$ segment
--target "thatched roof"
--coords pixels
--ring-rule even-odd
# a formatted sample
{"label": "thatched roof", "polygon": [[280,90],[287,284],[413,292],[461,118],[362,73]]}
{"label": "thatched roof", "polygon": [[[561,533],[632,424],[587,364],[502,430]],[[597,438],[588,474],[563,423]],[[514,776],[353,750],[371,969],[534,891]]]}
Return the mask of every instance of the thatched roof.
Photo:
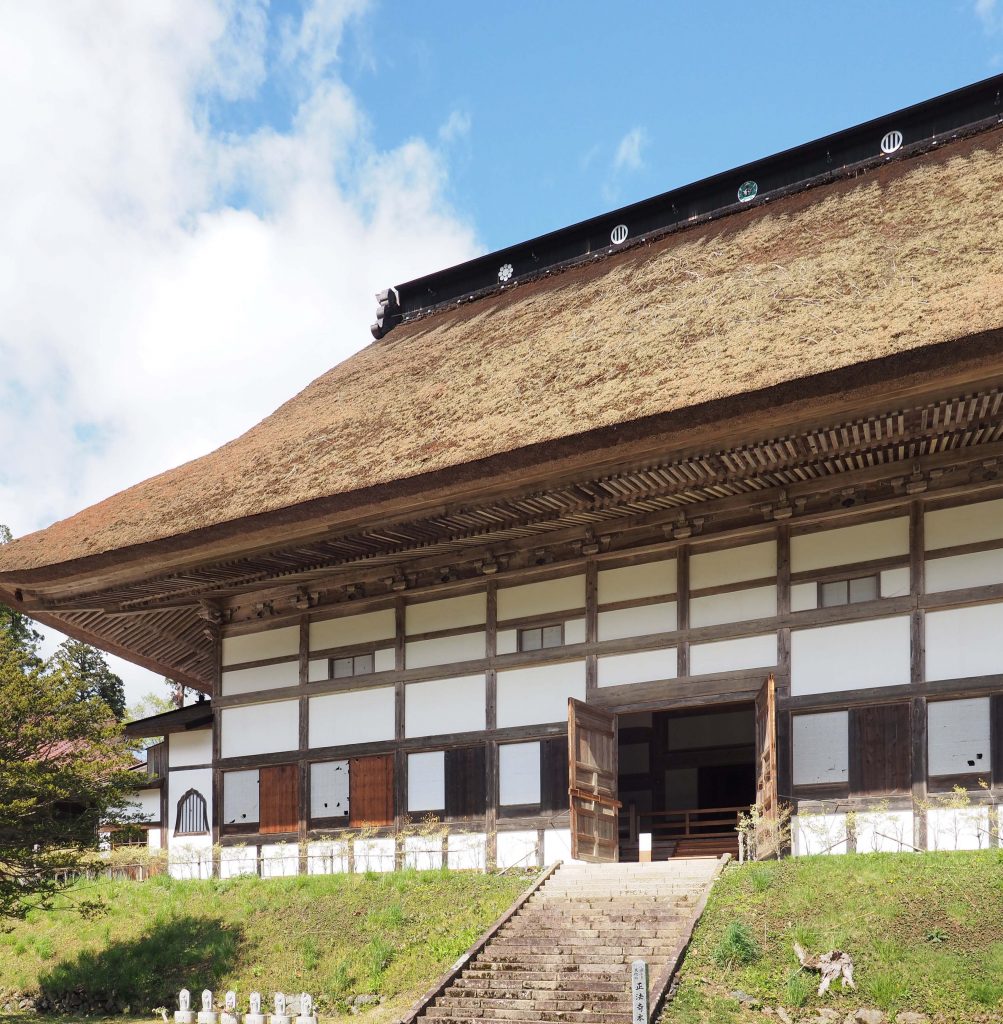
{"label": "thatched roof", "polygon": [[760,206],[402,326],[317,379],[261,423],[220,450],[142,483],[48,528],[0,548],[0,573],[7,575],[148,544],[337,495],[385,486],[639,419],[707,405],[811,377],[1003,327],[1003,222],[997,212],[1003,189],[1003,128],[913,158],[895,160],[868,174]]}

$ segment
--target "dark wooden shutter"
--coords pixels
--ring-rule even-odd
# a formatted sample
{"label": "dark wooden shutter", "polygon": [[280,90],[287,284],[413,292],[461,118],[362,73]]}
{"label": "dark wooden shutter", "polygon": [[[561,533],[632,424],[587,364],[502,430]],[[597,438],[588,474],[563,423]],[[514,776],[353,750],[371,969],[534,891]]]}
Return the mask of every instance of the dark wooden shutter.
{"label": "dark wooden shutter", "polygon": [[612,714],[569,697],[568,739],[569,743],[569,781],[571,850],[572,858],[595,862],[616,862],[619,858],[619,811],[621,804],[617,797],[618,780],[616,722]]}
{"label": "dark wooden shutter", "polygon": [[567,736],[541,740],[541,813],[566,811],[569,805],[568,788],[568,741]]}
{"label": "dark wooden shutter", "polygon": [[262,767],[259,772],[259,829],[261,834],[284,833],[297,832],[299,819],[298,807],[299,803],[299,773],[298,766],[293,764]]}
{"label": "dark wooden shutter", "polygon": [[485,747],[481,745],[445,751],[445,813],[448,818],[471,818],[483,816],[486,810]]}
{"label": "dark wooden shutter", "polygon": [[394,764],[393,755],[379,755],[349,759],[349,800],[350,818],[349,823],[352,827],[371,826],[386,826],[394,824]]}
{"label": "dark wooden shutter", "polygon": [[855,708],[850,710],[849,732],[850,752],[850,789],[853,793],[872,794],[905,793],[911,790],[911,737],[910,708],[908,703]]}
{"label": "dark wooden shutter", "polygon": [[993,695],[991,699],[990,742],[990,751],[992,771],[992,783],[997,786],[1003,785],[1003,695]]}

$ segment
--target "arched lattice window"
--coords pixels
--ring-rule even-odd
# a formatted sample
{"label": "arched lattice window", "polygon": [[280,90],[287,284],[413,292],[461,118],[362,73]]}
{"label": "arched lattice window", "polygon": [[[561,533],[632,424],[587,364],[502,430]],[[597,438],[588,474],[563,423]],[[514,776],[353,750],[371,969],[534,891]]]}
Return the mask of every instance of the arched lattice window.
{"label": "arched lattice window", "polygon": [[199,835],[208,833],[209,828],[206,801],[202,794],[194,789],[190,789],[178,800],[176,822],[174,835]]}

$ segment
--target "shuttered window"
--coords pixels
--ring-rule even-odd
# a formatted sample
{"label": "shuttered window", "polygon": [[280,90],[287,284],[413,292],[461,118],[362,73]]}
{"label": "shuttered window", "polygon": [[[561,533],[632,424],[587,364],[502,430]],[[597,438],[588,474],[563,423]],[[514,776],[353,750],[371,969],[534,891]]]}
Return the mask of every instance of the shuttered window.
{"label": "shuttered window", "polygon": [[481,745],[445,751],[445,810],[447,818],[469,818],[483,816],[486,810],[485,747]]}
{"label": "shuttered window", "polygon": [[191,788],[178,801],[175,829],[175,836],[192,835],[202,835],[208,833],[209,827],[206,801],[202,794]]}
{"label": "shuttered window", "polygon": [[385,826],[394,824],[394,764],[392,755],[352,758],[349,763],[349,787],[350,825],[357,828],[364,825]]}
{"label": "shuttered window", "polygon": [[299,821],[299,770],[296,764],[288,764],[261,768],[259,774],[259,829],[262,834],[289,833],[298,831]]}
{"label": "shuttered window", "polygon": [[911,737],[910,708],[907,704],[851,708],[849,722],[850,766],[850,792],[862,794],[906,793],[911,789]]}
{"label": "shuttered window", "polygon": [[556,812],[568,809],[569,804],[568,785],[568,765],[569,753],[567,736],[562,736],[541,741],[541,812]]}
{"label": "shuttered window", "polygon": [[568,741],[566,735],[538,741],[502,745],[499,749],[499,812],[504,816],[558,813],[568,809]]}

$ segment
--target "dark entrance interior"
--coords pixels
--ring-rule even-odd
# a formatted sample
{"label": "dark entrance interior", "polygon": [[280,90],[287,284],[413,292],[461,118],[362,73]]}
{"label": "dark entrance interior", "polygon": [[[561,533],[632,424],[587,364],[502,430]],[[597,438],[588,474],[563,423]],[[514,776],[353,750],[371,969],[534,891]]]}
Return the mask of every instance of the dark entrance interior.
{"label": "dark entrance interior", "polygon": [[630,713],[618,715],[618,773],[620,812],[620,860],[637,860],[644,835],[651,835],[652,860],[660,860],[675,856],[716,856],[723,852],[737,853],[736,823],[739,812],[747,810],[756,801],[755,748],[755,710],[752,702],[697,710]]}

